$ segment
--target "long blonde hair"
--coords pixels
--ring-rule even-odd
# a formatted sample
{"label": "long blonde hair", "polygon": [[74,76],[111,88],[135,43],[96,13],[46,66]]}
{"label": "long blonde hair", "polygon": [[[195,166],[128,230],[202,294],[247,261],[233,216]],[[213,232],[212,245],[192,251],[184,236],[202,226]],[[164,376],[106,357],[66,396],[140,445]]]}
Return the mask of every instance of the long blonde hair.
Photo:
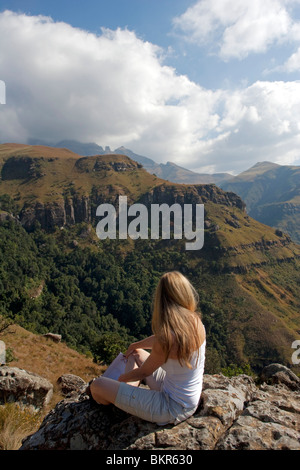
{"label": "long blonde hair", "polygon": [[165,360],[167,360],[174,341],[177,347],[177,357],[181,365],[185,364],[190,368],[192,367],[190,363],[191,357],[194,351],[199,350],[202,340],[199,333],[199,325],[200,313],[196,312],[198,299],[197,292],[187,278],[177,271],[172,271],[164,274],[161,278],[156,289],[154,298],[152,322],[152,329],[160,344],[165,354]]}

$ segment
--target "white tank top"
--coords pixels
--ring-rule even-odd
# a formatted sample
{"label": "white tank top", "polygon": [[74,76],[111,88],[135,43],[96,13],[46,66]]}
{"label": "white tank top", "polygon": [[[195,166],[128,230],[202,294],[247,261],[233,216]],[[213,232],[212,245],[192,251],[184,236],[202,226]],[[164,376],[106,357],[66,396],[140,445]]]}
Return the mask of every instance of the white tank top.
{"label": "white tank top", "polygon": [[202,390],[205,356],[206,341],[205,340],[199,349],[199,358],[196,350],[194,353],[191,361],[192,369],[190,369],[185,365],[182,367],[177,359],[168,359],[161,367],[165,370],[166,374],[163,383],[163,389],[171,398],[185,407],[190,408],[197,406],[199,402]]}

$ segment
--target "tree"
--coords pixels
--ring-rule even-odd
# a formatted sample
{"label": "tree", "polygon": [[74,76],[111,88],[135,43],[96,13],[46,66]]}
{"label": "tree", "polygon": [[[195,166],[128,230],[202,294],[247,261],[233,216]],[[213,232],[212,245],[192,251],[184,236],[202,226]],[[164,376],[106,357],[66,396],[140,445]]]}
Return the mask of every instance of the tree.
{"label": "tree", "polygon": [[126,338],[122,338],[118,333],[112,332],[104,333],[100,336],[93,349],[93,353],[94,361],[100,363],[106,364],[110,364],[120,352],[124,352],[128,349],[129,344]]}

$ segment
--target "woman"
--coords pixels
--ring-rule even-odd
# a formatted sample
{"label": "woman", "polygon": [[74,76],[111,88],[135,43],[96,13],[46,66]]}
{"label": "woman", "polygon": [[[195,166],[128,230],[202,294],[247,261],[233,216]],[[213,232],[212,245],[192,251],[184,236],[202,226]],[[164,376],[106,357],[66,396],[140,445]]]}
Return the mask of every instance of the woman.
{"label": "woman", "polygon": [[[175,271],[164,274],[159,281],[155,294],[152,321],[152,327],[153,335],[130,345],[125,354],[127,361],[125,373],[120,376],[118,381],[104,377],[95,378],[90,385],[90,392],[93,398],[97,403],[107,405],[111,403],[125,411],[148,421],[163,425],[171,423],[176,424],[186,419],[194,413],[198,406],[202,388],[206,344],[205,331],[199,315],[196,311],[197,303],[197,293],[186,277]],[[150,389],[137,387],[143,379]],[[149,349],[151,354],[144,350]]]}

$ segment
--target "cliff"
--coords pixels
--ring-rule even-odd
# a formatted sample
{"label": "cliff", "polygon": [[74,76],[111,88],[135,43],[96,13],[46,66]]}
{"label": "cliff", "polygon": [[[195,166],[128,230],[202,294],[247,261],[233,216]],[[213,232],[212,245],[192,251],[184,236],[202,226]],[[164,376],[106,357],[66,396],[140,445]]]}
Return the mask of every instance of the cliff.
{"label": "cliff", "polygon": [[229,378],[222,375],[205,375],[201,401],[198,409],[192,417],[176,426],[158,426],[127,414],[112,405],[107,407],[96,404],[88,398],[83,389],[71,392],[68,398],[58,403],[45,418],[39,430],[24,440],[20,450],[174,450],[300,450],[300,379],[287,368],[278,364],[273,364],[263,369],[260,384],[256,385],[251,377],[244,375]]}
{"label": "cliff", "polygon": [[[49,230],[67,225],[72,225],[83,222],[90,223],[95,220],[95,214],[97,206],[105,202],[114,204],[119,195],[127,195],[129,199],[133,202],[141,203],[148,207],[152,204],[166,204],[170,205],[177,203],[181,205],[186,204],[203,204],[210,203],[223,205],[244,211],[245,205],[241,199],[233,193],[226,193],[214,185],[200,185],[196,186],[182,185],[174,185],[166,183],[155,187],[148,191],[135,201],[132,200],[132,196],[129,191],[115,185],[102,186],[100,189],[93,188],[91,194],[84,195],[77,193],[63,197],[58,197],[55,201],[26,203],[23,207],[19,214],[19,220],[25,228],[30,229],[36,220],[40,222],[42,228]],[[114,167],[114,171],[126,171],[122,166]]]}
{"label": "cliff", "polygon": [[219,204],[245,210],[245,205],[241,199],[233,193],[227,193],[212,184],[206,185],[190,185],[170,183],[147,172],[141,164],[124,155],[98,155],[90,157],[82,157],[70,151],[48,147],[36,146],[25,146],[13,144],[2,144],[0,148],[0,193],[10,197],[14,200],[15,208],[15,214],[26,228],[30,228],[37,219],[45,230],[72,224],[95,221],[96,207],[104,202],[114,203],[119,195],[127,194],[129,202],[139,202],[148,205],[155,203],[182,204],[208,203]]}

